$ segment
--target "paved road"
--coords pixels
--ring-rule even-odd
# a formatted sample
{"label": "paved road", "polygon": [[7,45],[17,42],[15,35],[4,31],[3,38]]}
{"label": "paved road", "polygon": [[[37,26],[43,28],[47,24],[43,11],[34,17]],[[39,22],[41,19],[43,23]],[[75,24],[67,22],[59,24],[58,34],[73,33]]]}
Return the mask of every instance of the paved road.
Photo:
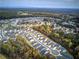
{"label": "paved road", "polygon": [[18,30],[14,29],[15,30],[11,30],[5,31],[7,30],[3,31],[3,33],[1,35],[3,40],[5,41],[10,37],[14,38],[15,40],[16,38],[15,34],[16,36],[16,34],[26,37],[27,39],[31,44],[34,48],[38,49],[41,54],[46,55],[47,54],[52,55],[56,57],[56,59],[63,59],[61,58],[68,59],[73,59],[71,55],[67,52],[65,48],[64,48],[60,45],[56,43],[44,35],[39,32],[32,29],[30,28],[26,28],[28,29],[22,29]]}

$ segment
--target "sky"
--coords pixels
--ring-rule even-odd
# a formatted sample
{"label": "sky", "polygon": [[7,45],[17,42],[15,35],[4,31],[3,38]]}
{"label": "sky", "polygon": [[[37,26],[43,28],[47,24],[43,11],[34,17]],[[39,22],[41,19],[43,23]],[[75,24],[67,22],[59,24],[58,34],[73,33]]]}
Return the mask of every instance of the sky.
{"label": "sky", "polygon": [[79,8],[79,0],[0,0],[0,8],[27,8],[31,7],[38,8]]}

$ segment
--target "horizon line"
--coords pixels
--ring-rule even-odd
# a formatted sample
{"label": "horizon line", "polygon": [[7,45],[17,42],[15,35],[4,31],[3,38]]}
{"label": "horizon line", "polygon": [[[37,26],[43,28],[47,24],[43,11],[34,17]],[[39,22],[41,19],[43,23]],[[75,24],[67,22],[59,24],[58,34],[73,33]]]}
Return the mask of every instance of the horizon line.
{"label": "horizon line", "polygon": [[[15,9],[24,8],[26,9],[27,8],[33,8],[44,9],[49,9],[47,8],[37,7],[0,7],[1,8],[6,9],[15,8],[13,9],[17,8]],[[79,8],[55,8],[54,9],[59,9],[79,9]],[[53,8],[48,8],[51,9],[53,9]]]}

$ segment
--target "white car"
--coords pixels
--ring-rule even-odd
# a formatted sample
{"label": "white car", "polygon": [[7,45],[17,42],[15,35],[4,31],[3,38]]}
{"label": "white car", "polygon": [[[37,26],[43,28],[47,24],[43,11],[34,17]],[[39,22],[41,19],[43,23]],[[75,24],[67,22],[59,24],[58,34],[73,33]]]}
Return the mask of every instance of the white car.
{"label": "white car", "polygon": [[35,40],[31,39],[30,42],[33,42]]}
{"label": "white car", "polygon": [[40,39],[43,39],[45,37],[40,37]]}
{"label": "white car", "polygon": [[30,39],[32,39],[32,37],[27,37]]}
{"label": "white car", "polygon": [[47,40],[48,39],[43,40],[46,42]]}

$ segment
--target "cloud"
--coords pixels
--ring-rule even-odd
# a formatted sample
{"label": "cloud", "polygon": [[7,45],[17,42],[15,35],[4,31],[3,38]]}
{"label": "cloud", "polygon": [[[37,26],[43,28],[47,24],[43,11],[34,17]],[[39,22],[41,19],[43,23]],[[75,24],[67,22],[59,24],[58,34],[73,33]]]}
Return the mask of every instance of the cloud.
{"label": "cloud", "polygon": [[[19,7],[17,6],[21,7],[25,7],[29,6],[36,7],[69,7],[79,6],[79,0],[0,0],[0,5],[3,7],[9,6],[7,7],[11,6],[9,7]],[[78,8],[79,8],[79,7],[78,7]]]}

